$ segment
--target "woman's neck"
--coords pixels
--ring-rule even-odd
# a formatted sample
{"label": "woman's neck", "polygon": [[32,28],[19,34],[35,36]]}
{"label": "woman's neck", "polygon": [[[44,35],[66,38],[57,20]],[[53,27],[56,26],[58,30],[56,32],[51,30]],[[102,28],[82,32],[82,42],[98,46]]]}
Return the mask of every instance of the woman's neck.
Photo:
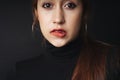
{"label": "woman's neck", "polygon": [[59,57],[64,58],[73,58],[77,56],[79,53],[80,55],[80,51],[82,50],[80,50],[82,46],[82,40],[79,38],[76,39],[72,41],[66,45],[62,47],[56,47],[54,46],[46,40],[46,51],[53,56],[56,57],[61,58]]}

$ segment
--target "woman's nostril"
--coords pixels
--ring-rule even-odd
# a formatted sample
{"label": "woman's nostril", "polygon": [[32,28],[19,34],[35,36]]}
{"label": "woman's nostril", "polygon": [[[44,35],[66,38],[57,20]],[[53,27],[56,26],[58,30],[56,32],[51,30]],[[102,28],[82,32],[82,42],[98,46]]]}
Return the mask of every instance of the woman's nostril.
{"label": "woman's nostril", "polygon": [[65,20],[63,16],[54,16],[54,18],[53,22],[58,24],[62,24],[65,23]]}
{"label": "woman's nostril", "polygon": [[57,19],[52,23],[60,24],[64,24],[65,22],[65,20],[63,19],[59,20],[61,19]]}

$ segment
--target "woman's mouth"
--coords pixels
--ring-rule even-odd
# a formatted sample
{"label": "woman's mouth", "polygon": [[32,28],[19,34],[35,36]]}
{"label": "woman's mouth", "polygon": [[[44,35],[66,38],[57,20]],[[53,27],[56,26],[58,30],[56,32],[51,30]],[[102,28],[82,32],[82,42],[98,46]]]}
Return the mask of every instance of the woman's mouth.
{"label": "woman's mouth", "polygon": [[58,37],[62,38],[66,36],[67,32],[65,30],[61,29],[53,29],[50,33],[55,36]]}

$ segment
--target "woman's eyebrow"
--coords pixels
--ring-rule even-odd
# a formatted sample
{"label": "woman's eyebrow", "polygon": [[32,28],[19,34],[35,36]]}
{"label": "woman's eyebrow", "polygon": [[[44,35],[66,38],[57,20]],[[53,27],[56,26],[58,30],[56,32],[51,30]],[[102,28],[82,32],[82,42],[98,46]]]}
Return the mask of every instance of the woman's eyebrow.
{"label": "woman's eyebrow", "polygon": [[39,0],[40,2],[49,1],[56,1],[54,0]]}

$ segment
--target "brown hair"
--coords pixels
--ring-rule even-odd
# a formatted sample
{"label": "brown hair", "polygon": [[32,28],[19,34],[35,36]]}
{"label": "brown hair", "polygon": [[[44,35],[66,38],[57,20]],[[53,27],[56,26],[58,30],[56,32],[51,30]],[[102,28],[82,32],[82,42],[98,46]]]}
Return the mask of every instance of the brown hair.
{"label": "brown hair", "polygon": [[[94,42],[88,39],[87,32],[86,34],[85,27],[81,27],[84,29],[81,29],[81,36],[84,42],[83,41],[84,47],[83,45],[82,50],[79,57],[75,68],[73,72],[73,74],[71,80],[105,80],[105,71],[106,55],[108,47],[102,45],[96,42]],[[89,4],[88,0],[81,0],[81,1],[83,5],[83,21],[82,19],[83,23],[82,21],[83,24],[81,25],[85,25],[85,24],[87,20],[86,19],[86,15],[88,19],[88,16],[87,16],[89,12]],[[37,1],[39,0],[33,0],[33,9],[32,7],[33,13],[33,21],[32,30],[36,24],[38,24],[37,16],[35,14],[35,10],[37,10]]]}

